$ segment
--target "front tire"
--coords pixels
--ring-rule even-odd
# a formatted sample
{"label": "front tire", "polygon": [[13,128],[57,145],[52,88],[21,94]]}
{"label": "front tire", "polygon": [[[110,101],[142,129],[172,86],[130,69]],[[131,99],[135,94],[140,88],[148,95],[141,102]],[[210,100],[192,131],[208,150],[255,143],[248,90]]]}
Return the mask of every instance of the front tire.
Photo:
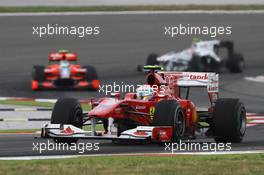
{"label": "front tire", "polygon": [[244,68],[245,68],[245,64],[244,57],[243,58],[242,54],[236,53],[234,53],[232,57],[228,59],[226,64],[227,68],[231,71],[229,72],[235,73],[239,73],[243,72]]}
{"label": "front tire", "polygon": [[[78,100],[73,98],[60,98],[56,103],[52,112],[51,120],[51,124],[69,124],[79,128],[82,128],[83,124],[83,114],[81,106]],[[70,143],[75,143],[79,140],[75,138],[59,138],[54,140],[57,142]]]}
{"label": "front tire", "polygon": [[228,99],[219,99],[216,101],[213,113],[213,120],[212,127],[216,143],[217,142],[225,142],[223,143],[230,142],[237,143],[241,142],[245,134],[246,128],[246,110],[243,104],[238,100],[240,99],[230,99],[226,98]]}
{"label": "front tire", "polygon": [[184,137],[185,131],[185,116],[183,111],[180,105],[177,101],[173,100],[165,100],[161,101],[157,104],[156,109],[154,114],[153,125],[156,126],[172,126],[173,128],[172,142],[178,142]]}

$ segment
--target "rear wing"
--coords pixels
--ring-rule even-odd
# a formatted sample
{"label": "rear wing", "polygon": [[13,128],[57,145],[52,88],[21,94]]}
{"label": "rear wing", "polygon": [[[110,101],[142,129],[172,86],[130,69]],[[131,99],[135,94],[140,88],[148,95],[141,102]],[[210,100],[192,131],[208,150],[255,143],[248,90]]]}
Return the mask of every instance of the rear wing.
{"label": "rear wing", "polygon": [[148,66],[144,66],[144,70],[148,70],[151,72],[150,73],[147,77],[147,82],[149,85],[158,84],[164,84],[164,83],[171,87],[175,86],[180,87],[207,87],[207,91],[210,92],[217,92],[220,90],[218,89],[219,83],[219,74],[212,72],[176,72],[160,71],[163,70],[162,67],[155,65],[146,65]]}
{"label": "rear wing", "polygon": [[75,53],[49,53],[48,57],[49,61],[59,61],[63,60],[72,61],[77,61],[78,57],[77,59],[77,54]]}
{"label": "rear wing", "polygon": [[158,72],[158,74],[162,75],[169,86],[171,85],[175,85],[179,87],[207,87],[207,91],[210,92],[218,92],[219,80],[219,76],[217,73],[207,72]]}
{"label": "rear wing", "polygon": [[219,90],[219,74],[215,73],[207,72],[157,72],[162,75],[163,75],[165,80],[168,85],[175,85],[179,87],[207,87],[207,91],[210,92],[218,92]]}
{"label": "rear wing", "polygon": [[164,79],[166,83],[170,88],[175,90],[179,88],[176,87],[206,87],[207,89],[208,95],[210,102],[211,106],[214,106],[215,101],[218,99],[219,95],[219,74],[215,73],[203,72],[158,72],[159,75]]}

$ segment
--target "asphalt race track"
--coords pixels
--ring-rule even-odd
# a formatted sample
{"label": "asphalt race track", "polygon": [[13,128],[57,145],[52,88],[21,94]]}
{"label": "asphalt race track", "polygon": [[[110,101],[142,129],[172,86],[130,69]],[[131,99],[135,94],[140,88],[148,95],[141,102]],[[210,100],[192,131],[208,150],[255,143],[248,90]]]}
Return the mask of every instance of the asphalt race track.
{"label": "asphalt race track", "polygon": [[[55,51],[61,48],[66,48],[79,54],[81,64],[88,65],[86,64],[94,65],[97,69],[102,84],[113,84],[113,82],[135,84],[144,82],[144,74],[136,72],[136,66],[144,63],[147,55],[152,52],[163,53],[173,50],[180,50],[189,46],[193,36],[180,36],[173,38],[164,35],[164,25],[190,24],[194,26],[232,26],[232,37],[226,36],[217,37],[217,39],[233,39],[235,42],[235,49],[243,54],[246,60],[246,69],[244,73],[240,74],[232,74],[225,70],[220,77],[220,93],[221,97],[236,97],[241,99],[244,103],[248,112],[264,113],[264,94],[263,92],[264,84],[253,83],[244,80],[244,76],[254,76],[263,74],[264,58],[263,60],[264,41],[263,34],[264,26],[263,22],[264,14],[154,14],[118,15],[93,15],[59,16],[0,16],[0,36],[1,40],[0,45],[1,60],[0,69],[0,96],[34,97],[37,98],[55,98],[67,96],[75,97],[81,99],[85,99],[95,96],[95,97],[104,96],[102,93],[83,91],[48,91],[32,92],[30,88],[31,70],[33,65],[47,64],[47,54],[52,51]],[[92,36],[81,38],[70,36],[50,36],[40,38],[33,34],[32,26],[47,26],[47,24],[54,24],[70,26],[100,26],[101,30],[101,34],[97,36]],[[37,155],[37,153],[32,151],[32,147],[33,135],[0,135],[0,156],[31,155]],[[264,149],[264,126],[254,126],[249,128],[244,142],[240,144],[234,145],[234,150]],[[103,141],[100,148],[100,153],[162,151],[162,148],[156,145],[113,145],[111,142]],[[198,93],[194,93],[194,98],[201,101],[204,95]],[[210,39],[209,36],[200,37],[204,39]],[[55,152],[46,154],[58,154]]]}
{"label": "asphalt race track", "polygon": [[240,0],[239,2],[235,0],[226,0],[222,1],[212,0],[152,0],[151,2],[147,0],[132,0],[134,1],[126,0],[110,0],[106,1],[102,0],[88,0],[90,1],[82,0],[76,0],[73,2],[70,0],[62,0],[58,1],[50,0],[43,1],[39,0],[2,0],[0,3],[1,6],[86,6],[111,5],[169,5],[176,4],[174,5],[185,4],[263,4],[263,0]]}
{"label": "asphalt race track", "polygon": [[[21,156],[30,156],[53,155],[65,155],[80,154],[78,155],[87,154],[108,154],[131,153],[171,153],[171,150],[165,149],[166,147],[163,145],[137,142],[113,143],[108,140],[80,140],[79,143],[83,144],[94,145],[95,143],[99,143],[99,150],[87,150],[82,154],[82,146],[80,146],[81,149],[77,151],[73,150],[61,151],[63,147],[60,147],[61,150],[52,150],[54,151],[43,150],[40,153],[40,144],[45,142],[47,146],[49,141],[41,139],[34,139],[35,135],[14,135],[2,134],[0,137],[0,157]],[[250,151],[254,150],[259,151],[264,149],[264,143],[263,139],[264,129],[263,125],[247,128],[247,133],[242,143],[236,144],[231,144],[232,150],[230,151]],[[197,141],[201,143],[206,142],[210,143],[213,142],[213,139],[198,139]],[[38,149],[35,148],[34,145],[38,145]],[[173,153],[182,152],[180,151],[174,151]],[[41,148],[44,149],[44,146]],[[193,152],[196,150],[192,150]]]}

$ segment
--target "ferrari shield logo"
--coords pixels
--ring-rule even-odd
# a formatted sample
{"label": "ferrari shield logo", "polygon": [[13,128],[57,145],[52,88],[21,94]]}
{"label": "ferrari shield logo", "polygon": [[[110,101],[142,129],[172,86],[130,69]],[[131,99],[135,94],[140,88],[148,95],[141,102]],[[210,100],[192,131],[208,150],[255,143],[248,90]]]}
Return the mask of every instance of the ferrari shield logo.
{"label": "ferrari shield logo", "polygon": [[151,120],[153,120],[153,118],[155,111],[155,107],[153,106],[151,106],[149,110],[149,114],[151,115]]}

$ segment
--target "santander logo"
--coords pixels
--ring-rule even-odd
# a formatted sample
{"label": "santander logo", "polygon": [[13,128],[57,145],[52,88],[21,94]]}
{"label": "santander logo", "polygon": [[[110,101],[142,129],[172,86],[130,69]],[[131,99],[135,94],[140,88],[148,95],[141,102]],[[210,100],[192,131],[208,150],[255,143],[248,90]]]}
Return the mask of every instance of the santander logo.
{"label": "santander logo", "polygon": [[188,77],[192,80],[207,80],[208,78],[207,74],[203,74],[205,75],[191,75]]}

